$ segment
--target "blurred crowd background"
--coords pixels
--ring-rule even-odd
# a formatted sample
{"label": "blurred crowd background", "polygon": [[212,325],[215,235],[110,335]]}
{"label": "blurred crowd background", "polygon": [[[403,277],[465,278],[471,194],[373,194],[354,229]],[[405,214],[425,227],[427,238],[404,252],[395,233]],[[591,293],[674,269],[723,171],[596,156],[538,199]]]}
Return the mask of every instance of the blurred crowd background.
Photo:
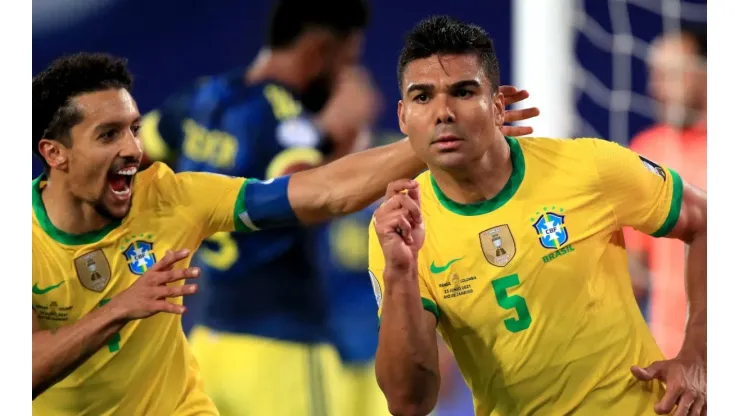
{"label": "blurred crowd background", "polygon": [[[440,0],[370,1],[371,20],[366,29],[361,62],[373,80],[381,107],[369,130],[367,145],[377,145],[399,139],[396,111],[398,92],[396,64],[404,33],[420,20],[432,14],[447,14],[484,27],[494,39],[503,83],[529,90],[531,97],[524,105],[540,107],[543,116],[534,122],[535,135],[565,137],[597,137],[618,142],[674,168],[692,183],[706,189],[706,0],[513,0],[449,2]],[[61,55],[80,51],[105,52],[127,58],[136,79],[133,93],[143,114],[155,110],[172,94],[200,77],[247,68],[266,40],[273,0],[33,0],[33,70],[35,74]],[[366,267],[367,231],[373,208],[306,231],[309,267],[301,278],[315,282],[322,296],[327,343],[337,350],[345,366],[371,366],[377,338],[377,309]],[[683,284],[683,244],[656,240],[627,232],[626,236],[636,297],[665,355],[675,354],[681,343],[686,314]],[[450,354],[442,353],[443,385],[435,415],[472,415],[471,398]],[[187,333],[198,319],[200,295],[189,300],[190,311],[182,320]],[[244,301],[260,296],[260,287],[254,286],[252,293],[243,294]],[[41,162],[33,160],[33,178],[42,172]],[[248,274],[236,278],[249,280]]]}

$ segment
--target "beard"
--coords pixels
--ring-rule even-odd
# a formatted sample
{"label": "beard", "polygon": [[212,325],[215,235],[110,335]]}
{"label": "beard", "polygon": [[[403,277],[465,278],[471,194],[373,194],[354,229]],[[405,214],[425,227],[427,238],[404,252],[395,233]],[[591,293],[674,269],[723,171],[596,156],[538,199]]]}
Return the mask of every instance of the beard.
{"label": "beard", "polygon": [[332,81],[331,76],[325,72],[319,75],[310,82],[304,91],[300,96],[300,100],[304,107],[310,112],[315,114],[320,112],[329,100],[332,92]]}

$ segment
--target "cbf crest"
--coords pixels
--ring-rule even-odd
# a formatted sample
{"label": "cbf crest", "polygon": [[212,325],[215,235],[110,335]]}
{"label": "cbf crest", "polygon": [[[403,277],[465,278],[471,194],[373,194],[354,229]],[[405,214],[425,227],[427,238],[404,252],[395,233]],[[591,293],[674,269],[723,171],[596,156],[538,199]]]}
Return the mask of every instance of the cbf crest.
{"label": "cbf crest", "polygon": [[532,225],[536,231],[541,245],[545,248],[550,249],[561,249],[568,241],[569,237],[565,222],[565,217],[564,210],[561,208],[558,213],[551,211],[546,211],[543,213],[536,213],[539,215]]}
{"label": "cbf crest", "polygon": [[153,243],[145,240],[135,240],[128,245],[124,250],[122,254],[125,257],[130,271],[136,275],[142,275],[157,262],[153,249]]}
{"label": "cbf crest", "polygon": [[84,288],[97,292],[102,292],[108,284],[111,278],[111,271],[109,263],[102,250],[100,249],[91,252],[76,258],[74,261],[75,268],[79,279]]}
{"label": "cbf crest", "polygon": [[504,267],[512,260],[516,252],[516,247],[514,238],[508,225],[499,225],[478,233],[483,253],[488,262],[497,267]]}

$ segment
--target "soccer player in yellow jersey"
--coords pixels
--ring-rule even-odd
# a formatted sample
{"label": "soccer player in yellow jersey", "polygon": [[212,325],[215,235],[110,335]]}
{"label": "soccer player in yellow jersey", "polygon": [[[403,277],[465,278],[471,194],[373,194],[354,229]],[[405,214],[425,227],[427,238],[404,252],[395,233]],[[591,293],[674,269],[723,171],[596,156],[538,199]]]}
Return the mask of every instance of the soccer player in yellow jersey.
{"label": "soccer player in yellow jersey", "polygon": [[[430,170],[417,177],[418,186],[405,192],[388,191],[387,200],[376,212],[370,231],[370,271],[380,308],[380,334],[376,365],[378,382],[394,415],[428,415],[435,404],[440,382],[434,328],[438,329],[454,355],[473,394],[476,415],[647,415],[655,412],[698,415],[706,410],[706,194],[683,182],[677,174],[618,145],[594,139],[509,138],[502,134],[503,101],[497,92],[498,70],[491,40],[482,29],[441,16],[420,23],[409,35],[399,61],[398,75],[403,98],[398,104],[399,125]],[[649,332],[632,295],[621,228],[634,227],[642,232],[684,240],[689,245],[687,282],[689,307],[686,341],[679,355],[665,360]]]}
{"label": "soccer player in yellow jersey", "polygon": [[183,280],[198,277],[198,269],[188,268],[192,254],[205,238],[216,232],[249,231],[278,226],[313,223],[361,209],[381,196],[389,181],[418,174],[423,167],[408,144],[402,142],[355,154],[319,168],[265,182],[204,173],[174,173],[160,162],[138,173],[142,153],[138,136],[140,114],[130,93],[131,79],[124,62],[104,55],[79,54],[60,59],[33,79],[33,151],[44,160],[47,174],[33,181],[32,229],[33,329],[33,411],[35,415],[217,415],[217,410],[203,392],[196,364],[188,348],[179,315],[184,312],[181,296],[194,293],[198,287]]}
{"label": "soccer player in yellow jersey", "polygon": [[[79,54],[59,59],[33,79],[33,152],[45,162],[46,174],[33,181],[32,226],[33,331],[32,344],[33,413],[37,415],[213,415],[219,413],[204,393],[197,366],[186,343],[179,315],[185,312],[181,296],[195,293],[197,286],[183,280],[198,277],[199,269],[189,267],[191,256],[205,238],[216,232],[250,232],[265,228],[315,223],[359,210],[379,198],[389,181],[418,174],[424,167],[406,141],[354,154],[319,168],[263,182],[206,173],[175,173],[159,162],[138,173],[142,155],[138,135],[140,114],[130,92],[131,78],[124,61],[105,55]],[[511,112],[510,122],[537,115],[530,110],[525,113]],[[512,90],[510,101],[527,98]]]}

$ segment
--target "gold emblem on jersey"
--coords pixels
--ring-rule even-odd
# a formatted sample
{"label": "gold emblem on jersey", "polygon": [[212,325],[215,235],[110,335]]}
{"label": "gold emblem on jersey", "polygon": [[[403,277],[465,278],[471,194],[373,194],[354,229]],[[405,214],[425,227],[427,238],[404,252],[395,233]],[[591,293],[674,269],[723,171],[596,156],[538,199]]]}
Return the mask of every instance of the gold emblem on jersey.
{"label": "gold emblem on jersey", "polygon": [[497,267],[504,267],[514,258],[516,251],[516,247],[514,238],[508,225],[504,224],[493,227],[480,233],[479,236],[482,250],[488,262]]}
{"label": "gold emblem on jersey", "polygon": [[109,263],[102,250],[99,249],[83,255],[75,259],[74,262],[78,277],[82,285],[88,289],[97,292],[102,292],[110,281],[111,277],[111,271]]}

